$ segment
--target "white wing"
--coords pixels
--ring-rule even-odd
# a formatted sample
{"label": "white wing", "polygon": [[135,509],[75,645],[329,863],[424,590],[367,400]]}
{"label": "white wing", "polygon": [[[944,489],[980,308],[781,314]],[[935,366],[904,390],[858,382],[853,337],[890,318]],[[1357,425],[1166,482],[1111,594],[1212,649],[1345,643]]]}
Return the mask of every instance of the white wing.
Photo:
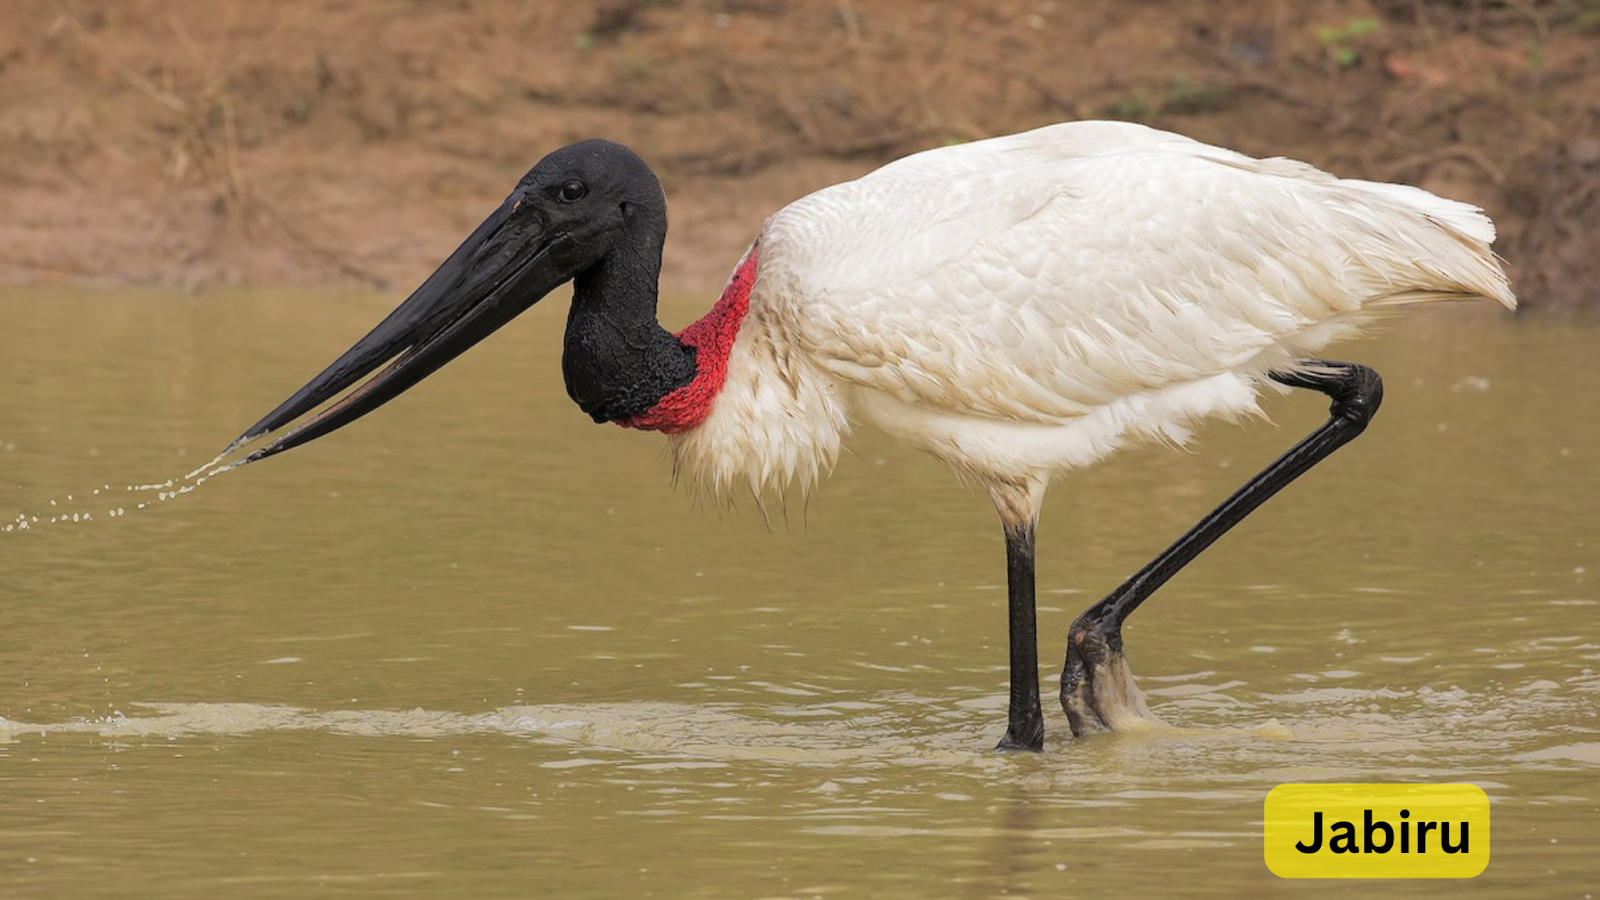
{"label": "white wing", "polygon": [[1412,188],[1339,179],[1289,159],[1258,160],[1143,126],[1095,122],[1066,124],[910,156],[859,179],[808,196],[775,214],[762,233],[759,299],[818,364],[835,377],[941,410],[1022,421],[1065,422],[1120,398],[1228,372],[1259,371],[1269,351],[1310,351],[1353,327],[1365,305],[1470,296],[1515,303],[1488,245],[1494,228],[1476,209]]}

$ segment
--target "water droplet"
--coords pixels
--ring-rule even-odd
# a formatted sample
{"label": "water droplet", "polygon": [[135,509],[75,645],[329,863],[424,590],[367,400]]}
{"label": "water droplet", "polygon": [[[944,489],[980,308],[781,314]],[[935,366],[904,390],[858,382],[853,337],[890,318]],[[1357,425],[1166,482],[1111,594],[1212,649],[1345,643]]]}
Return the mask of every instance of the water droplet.
{"label": "water droplet", "polygon": [[218,465],[224,457],[236,447],[237,443],[232,445],[212,459],[184,476],[184,480],[190,480],[195,478],[199,474]]}

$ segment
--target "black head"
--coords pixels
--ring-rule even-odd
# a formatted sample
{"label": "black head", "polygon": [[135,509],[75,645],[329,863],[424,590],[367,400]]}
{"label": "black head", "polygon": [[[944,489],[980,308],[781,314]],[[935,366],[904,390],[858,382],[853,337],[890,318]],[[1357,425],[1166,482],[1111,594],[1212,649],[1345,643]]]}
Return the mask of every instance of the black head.
{"label": "black head", "polygon": [[665,200],[659,182],[644,161],[625,146],[604,140],[588,140],[555,150],[532,168],[506,199],[419,288],[388,317],[317,376],[241,436],[229,450],[293,422],[388,362],[381,372],[306,423],[246,457],[241,464],[268,457],[328,434],[388,402],[486,337],[558,287],[602,263],[621,243],[654,243],[657,253],[665,232]]}
{"label": "black head", "polygon": [[546,234],[567,235],[580,247],[585,258],[573,277],[602,259],[622,235],[640,232],[640,225],[659,225],[664,232],[665,198],[658,180],[646,163],[626,146],[597,138],[569,145],[547,155],[523,177],[508,201],[518,213],[526,211],[540,218]]}

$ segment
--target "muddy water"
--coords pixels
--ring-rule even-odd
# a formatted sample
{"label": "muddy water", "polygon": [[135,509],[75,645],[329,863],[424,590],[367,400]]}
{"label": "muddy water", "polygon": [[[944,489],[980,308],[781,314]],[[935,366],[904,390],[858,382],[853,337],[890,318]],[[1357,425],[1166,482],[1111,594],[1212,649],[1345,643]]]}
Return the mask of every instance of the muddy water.
{"label": "muddy water", "polygon": [[[1002,545],[988,506],[931,461],[863,433],[822,495],[765,525],[755,508],[699,509],[672,488],[657,438],[591,426],[565,399],[558,375],[559,309],[543,308],[379,414],[337,435],[143,510],[107,519],[124,487],[184,473],[207,458],[377,320],[393,297],[47,293],[0,296],[0,521],[65,507],[96,518],[0,536],[0,895],[22,898],[364,896],[766,898],[1341,894],[1373,887],[1339,882],[1279,883],[1262,865],[1262,796],[1280,781],[1475,781],[1493,797],[1493,862],[1471,888],[1486,897],[1584,897],[1600,887],[1600,412],[1595,331],[1509,323],[1465,309],[1421,315],[1344,353],[1386,373],[1389,399],[1373,430],[1213,548],[1130,622],[1129,655],[1166,730],[1072,742],[1057,708],[1043,756],[991,754],[1003,724],[1006,675]],[[1069,620],[1322,416],[1315,398],[1271,400],[1275,426],[1210,426],[1190,453],[1146,448],[1057,484],[1040,533],[1041,622],[1047,663],[1057,660]],[[1384,895],[1441,895],[1460,884],[1384,882]]]}

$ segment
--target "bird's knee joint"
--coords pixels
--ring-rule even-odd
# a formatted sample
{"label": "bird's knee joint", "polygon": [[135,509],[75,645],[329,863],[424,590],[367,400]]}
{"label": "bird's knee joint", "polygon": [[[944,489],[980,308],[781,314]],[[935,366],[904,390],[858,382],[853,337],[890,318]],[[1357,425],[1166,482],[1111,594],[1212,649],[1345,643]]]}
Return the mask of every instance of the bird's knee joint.
{"label": "bird's knee joint", "polygon": [[1330,392],[1333,398],[1331,414],[1363,428],[1373,417],[1381,405],[1383,397],[1383,381],[1376,371],[1364,365],[1351,365],[1346,377],[1341,378],[1337,388]]}

